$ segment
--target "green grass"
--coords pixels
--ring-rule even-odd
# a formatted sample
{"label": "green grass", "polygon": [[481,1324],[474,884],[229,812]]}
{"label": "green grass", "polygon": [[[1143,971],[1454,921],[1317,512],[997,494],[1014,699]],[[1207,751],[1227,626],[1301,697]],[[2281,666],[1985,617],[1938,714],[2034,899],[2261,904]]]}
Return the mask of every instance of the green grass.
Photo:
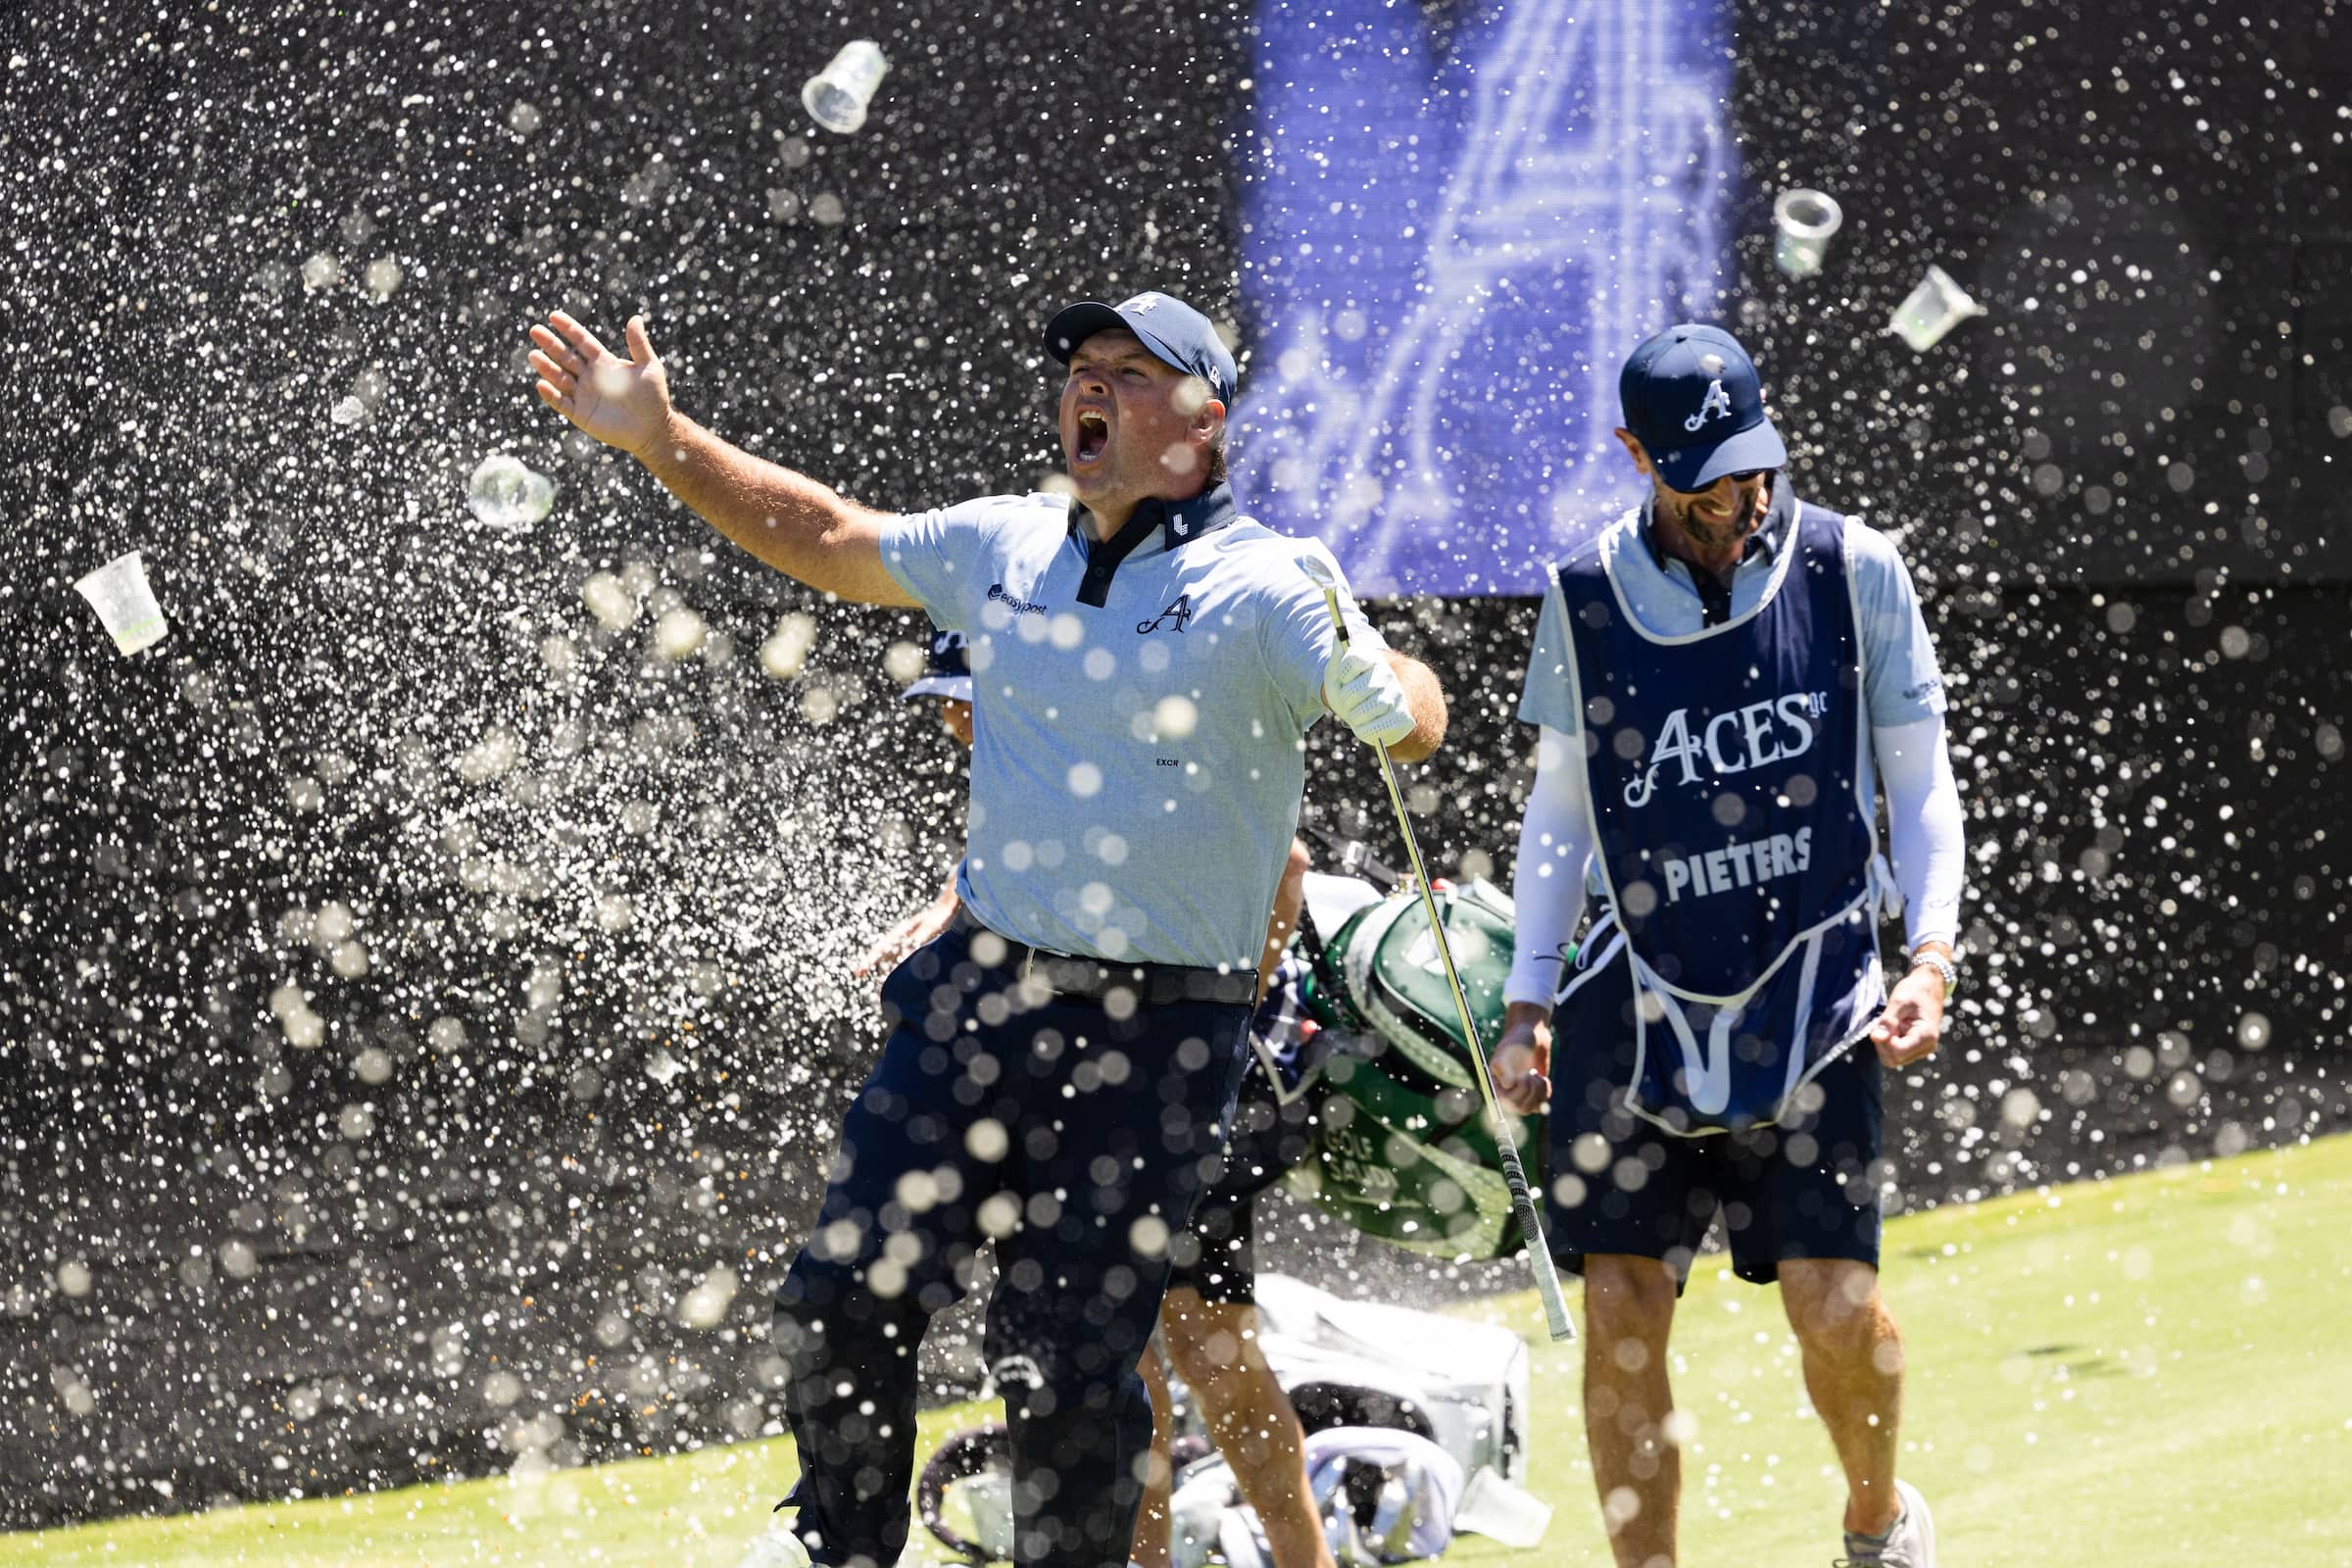
{"label": "green grass", "polygon": [[[1945,1568],[2117,1568],[2215,1564],[2352,1568],[2352,1137],[2321,1144],[1905,1217],[1888,1227],[1885,1281],[1910,1348],[1904,1469],[1935,1503]],[[460,1564],[657,1564],[663,1568],[727,1568],[792,1476],[790,1444],[774,1442],[554,1474],[532,1483],[496,1480],[0,1537],[0,1564],[264,1564],[286,1568],[431,1568]],[[1820,1568],[1834,1555],[1841,1494],[1825,1437],[1809,1413],[1777,1294],[1736,1283],[1718,1261],[1701,1266],[1681,1308],[1674,1367],[1679,1398],[1699,1424],[1685,1460],[1684,1557],[1690,1564]],[[1465,1314],[1508,1323],[1540,1345],[1535,1363],[1537,1490],[1558,1507],[1543,1549],[1526,1554],[1465,1537],[1447,1563],[1606,1564],[1577,1420],[1578,1355],[1544,1343],[1533,1293],[1472,1304]],[[974,1416],[970,1406],[925,1416],[924,1447]]]}

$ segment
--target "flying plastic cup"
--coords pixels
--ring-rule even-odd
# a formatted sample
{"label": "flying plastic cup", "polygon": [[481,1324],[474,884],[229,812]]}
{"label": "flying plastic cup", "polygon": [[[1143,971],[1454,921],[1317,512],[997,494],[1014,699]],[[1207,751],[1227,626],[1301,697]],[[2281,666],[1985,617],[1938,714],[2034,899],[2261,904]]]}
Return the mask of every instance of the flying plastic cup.
{"label": "flying plastic cup", "polygon": [[967,1539],[987,1553],[992,1561],[1009,1560],[1013,1556],[1015,1536],[1011,1474],[992,1467],[952,1488],[972,1527]]}
{"label": "flying plastic cup", "polygon": [[1552,1506],[1500,1476],[1491,1466],[1483,1466],[1472,1474],[1454,1513],[1454,1529],[1482,1535],[1512,1547],[1525,1550],[1539,1546],[1553,1514]]}
{"label": "flying plastic cup", "polygon": [[1922,280],[1889,318],[1889,329],[1902,338],[1915,352],[1924,353],[1943,338],[1953,327],[1966,318],[1987,313],[1940,268],[1931,265]]}
{"label": "flying plastic cup", "polygon": [[803,104],[815,122],[829,130],[844,135],[856,132],[864,122],[870,101],[889,67],[877,43],[861,38],[845,45],[822,72],[807,80],[802,91]]}
{"label": "flying plastic cup", "polygon": [[92,604],[122,656],[132,656],[160,642],[169,632],[168,622],[150,588],[139,553],[134,550],[77,580],[74,587]]}
{"label": "flying plastic cup", "polygon": [[511,531],[543,522],[553,508],[555,483],[508,454],[496,454],[481,461],[468,479],[468,507],[484,525]]}
{"label": "flying plastic cup", "polygon": [[1807,188],[1784,191],[1775,201],[1774,218],[1777,233],[1775,261],[1779,271],[1790,277],[1808,277],[1820,271],[1828,244],[1842,223],[1842,211],[1835,199],[1824,193]]}

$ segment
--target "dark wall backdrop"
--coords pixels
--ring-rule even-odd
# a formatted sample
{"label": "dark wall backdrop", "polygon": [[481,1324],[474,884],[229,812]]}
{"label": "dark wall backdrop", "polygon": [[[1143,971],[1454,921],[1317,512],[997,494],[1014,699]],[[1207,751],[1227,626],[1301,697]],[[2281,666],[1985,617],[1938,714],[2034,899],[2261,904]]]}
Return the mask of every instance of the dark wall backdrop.
{"label": "dark wall backdrop", "polygon": [[[0,1525],[381,1485],[757,1435],[778,1416],[763,1303],[812,1205],[830,1128],[877,1037],[853,955],[937,879],[958,838],[956,759],[884,671],[920,632],[902,615],[823,605],[721,545],[629,466],[564,435],[518,368],[522,323],[557,304],[607,329],[645,309],[684,408],[748,444],[893,508],[1033,483],[1053,463],[1036,323],[1062,299],[1158,283],[1201,300],[1251,339],[1231,219],[1255,59],[1247,5],[808,5],[312,6],[224,0],[216,8],[12,8],[0,23],[0,183],[9,205],[0,557]],[[2186,9],[1819,4],[1743,7],[1734,119],[1747,158],[1739,323],[1764,364],[1801,488],[1896,531],[1916,564],[1953,687],[1955,755],[1972,819],[1967,992],[1947,1053],[1893,1097],[1898,1205],[2293,1140],[2344,1125],[2346,653],[2351,18],[2332,0],[2243,21]],[[1457,716],[1449,749],[1411,782],[1434,861],[1507,878],[1528,747],[1511,718],[1532,604],[1401,601],[1382,613],[1446,674]],[[1374,1251],[1294,1214],[1277,1260],[1327,1282],[1435,1300],[1493,1281]],[[129,546],[143,549],[175,631],[152,654],[119,661],[69,584]],[[840,41],[876,37],[895,65],[865,130],[837,139],[806,122],[797,88]],[[1769,270],[1768,200],[1791,181],[1834,191],[1849,215],[1822,278],[1790,285]],[[1930,260],[1970,285],[1991,314],[1918,357],[1878,330]],[[487,530],[464,507],[466,474],[505,449],[556,478],[557,511],[535,530]],[[1360,750],[1317,736],[1311,814],[1389,846]],[[942,1394],[970,1386],[955,1321],[934,1357]],[[622,579],[618,630],[585,608],[595,572]]]}

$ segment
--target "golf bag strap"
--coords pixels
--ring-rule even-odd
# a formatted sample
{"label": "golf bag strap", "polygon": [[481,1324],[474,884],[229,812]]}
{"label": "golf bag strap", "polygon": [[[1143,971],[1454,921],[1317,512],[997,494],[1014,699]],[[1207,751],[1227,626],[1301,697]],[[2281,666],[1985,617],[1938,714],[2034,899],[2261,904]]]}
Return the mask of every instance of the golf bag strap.
{"label": "golf bag strap", "polygon": [[1346,1028],[1360,1031],[1370,1026],[1349,998],[1330,958],[1327,946],[1305,903],[1301,901],[1297,919],[1297,941],[1306,957],[1320,996],[1326,999]]}

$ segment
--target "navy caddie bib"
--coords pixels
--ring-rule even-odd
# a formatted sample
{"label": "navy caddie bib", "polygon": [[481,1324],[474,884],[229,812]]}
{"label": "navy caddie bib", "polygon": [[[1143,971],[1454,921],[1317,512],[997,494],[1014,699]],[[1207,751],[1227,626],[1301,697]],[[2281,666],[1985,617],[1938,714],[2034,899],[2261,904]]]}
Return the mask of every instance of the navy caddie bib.
{"label": "navy caddie bib", "polygon": [[1592,984],[1619,996],[1592,995],[1573,1016],[1635,1032],[1628,1107],[1674,1132],[1691,1134],[1773,1123],[1802,1084],[1864,1032],[1884,1000],[1875,923],[1888,880],[1876,854],[1875,803],[1862,799],[1865,725],[1862,658],[1840,515],[1802,503],[1757,606],[1725,623],[1686,635],[1658,636],[1631,613],[1606,548],[1583,552],[1558,572],[1570,633],[1568,672],[1585,738],[1589,808],[1608,906],[1584,945],[1591,955],[1561,996]]}

